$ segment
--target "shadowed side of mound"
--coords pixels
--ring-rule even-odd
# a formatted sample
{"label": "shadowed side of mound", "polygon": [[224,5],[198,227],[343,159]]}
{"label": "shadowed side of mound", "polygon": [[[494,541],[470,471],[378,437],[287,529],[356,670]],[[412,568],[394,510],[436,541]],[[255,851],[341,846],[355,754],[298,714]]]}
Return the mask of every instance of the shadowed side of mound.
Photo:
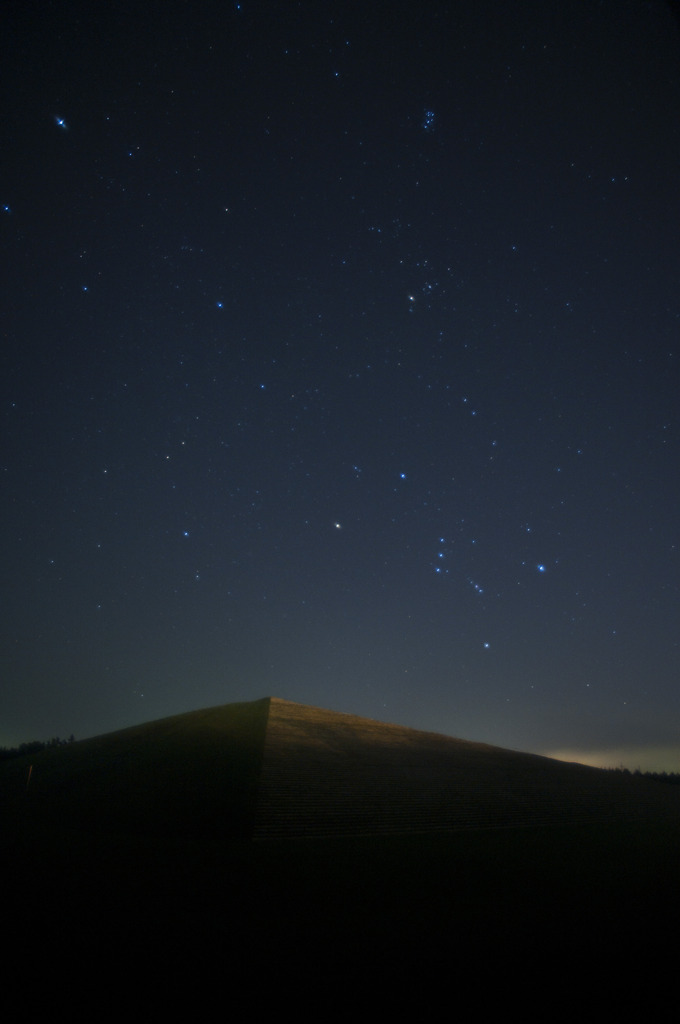
{"label": "shadowed side of mound", "polygon": [[200,840],[247,838],[251,832],[269,708],[269,699],[231,704],[175,716],[9,761],[1,766],[0,812],[6,821],[20,821],[25,829],[108,835]]}

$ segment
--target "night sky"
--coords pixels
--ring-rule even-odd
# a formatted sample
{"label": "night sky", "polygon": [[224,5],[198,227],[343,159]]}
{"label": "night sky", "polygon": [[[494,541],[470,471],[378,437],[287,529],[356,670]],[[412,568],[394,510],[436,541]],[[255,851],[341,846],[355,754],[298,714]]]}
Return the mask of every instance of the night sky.
{"label": "night sky", "polygon": [[0,745],[74,734],[78,739],[197,708],[272,695],[497,745],[609,764],[680,771],[680,345],[680,30],[670,5],[632,0],[348,2],[112,2],[104,4],[10,2],[4,6],[0,65],[4,97],[0,124],[2,636]]}

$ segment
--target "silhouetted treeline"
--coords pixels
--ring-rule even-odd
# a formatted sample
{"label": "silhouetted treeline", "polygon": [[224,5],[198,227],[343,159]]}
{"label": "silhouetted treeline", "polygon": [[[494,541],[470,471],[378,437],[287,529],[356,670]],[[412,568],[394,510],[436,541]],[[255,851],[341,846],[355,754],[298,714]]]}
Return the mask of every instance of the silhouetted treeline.
{"label": "silhouetted treeline", "polygon": [[663,782],[667,782],[673,784],[680,784],[680,773],[674,772],[669,773],[665,772],[656,772],[648,771],[642,772],[638,769],[632,772],[626,768],[618,767],[620,768],[610,768],[609,771],[614,771],[626,775],[634,777],[641,777]]}
{"label": "silhouetted treeline", "polygon": [[60,747],[75,742],[75,738],[72,734],[67,740],[56,737],[44,742],[40,741],[31,741],[20,744],[18,747],[10,748],[0,747],[0,759],[5,759],[34,753],[49,748]]}

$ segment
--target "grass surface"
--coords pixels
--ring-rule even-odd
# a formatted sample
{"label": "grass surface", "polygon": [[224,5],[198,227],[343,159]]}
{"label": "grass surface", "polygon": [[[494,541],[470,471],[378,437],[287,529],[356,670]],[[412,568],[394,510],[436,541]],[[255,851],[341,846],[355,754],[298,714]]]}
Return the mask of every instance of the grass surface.
{"label": "grass surface", "polygon": [[170,718],[0,763],[0,812],[22,818],[23,827],[93,834],[180,837],[194,834],[206,839],[243,837],[250,835],[269,706],[265,700],[208,709]]}
{"label": "grass surface", "polygon": [[[680,845],[680,816],[668,812],[679,804],[674,786],[645,822],[606,821],[481,829],[454,833],[249,841],[269,704],[263,701],[194,713],[4,763],[1,768],[3,910],[13,942],[4,962],[10,976],[28,961],[42,981],[50,974],[61,985],[77,988],[85,977],[100,977],[108,992],[135,977],[137,985],[154,978],[153,1003],[164,1003],[176,986],[195,991],[227,986],[230,994],[247,983],[256,1002],[263,987],[290,986],[304,999],[313,980],[339,972],[346,988],[361,978],[390,978],[394,996],[421,987],[426,984],[460,992],[477,986],[478,1009],[500,984],[524,984],[531,993],[537,976],[552,974],[571,992],[611,959],[638,977],[644,953],[674,930],[680,905],[677,868]],[[662,784],[629,779],[637,794],[666,791]],[[336,749],[338,737],[327,731],[323,743]],[[28,760],[34,765],[30,787],[26,790]]]}

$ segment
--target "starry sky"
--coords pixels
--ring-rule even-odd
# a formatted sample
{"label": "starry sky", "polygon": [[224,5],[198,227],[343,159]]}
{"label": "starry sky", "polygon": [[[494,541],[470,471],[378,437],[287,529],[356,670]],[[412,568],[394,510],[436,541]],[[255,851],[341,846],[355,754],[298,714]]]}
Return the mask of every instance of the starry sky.
{"label": "starry sky", "polygon": [[669,4],[634,0],[290,2],[34,3],[8,2],[3,16],[0,217],[3,276],[0,457],[3,615],[0,678],[0,746],[73,733],[79,738],[198,708],[272,695],[503,746],[613,765],[680,770],[679,417],[680,375],[680,27]]}

